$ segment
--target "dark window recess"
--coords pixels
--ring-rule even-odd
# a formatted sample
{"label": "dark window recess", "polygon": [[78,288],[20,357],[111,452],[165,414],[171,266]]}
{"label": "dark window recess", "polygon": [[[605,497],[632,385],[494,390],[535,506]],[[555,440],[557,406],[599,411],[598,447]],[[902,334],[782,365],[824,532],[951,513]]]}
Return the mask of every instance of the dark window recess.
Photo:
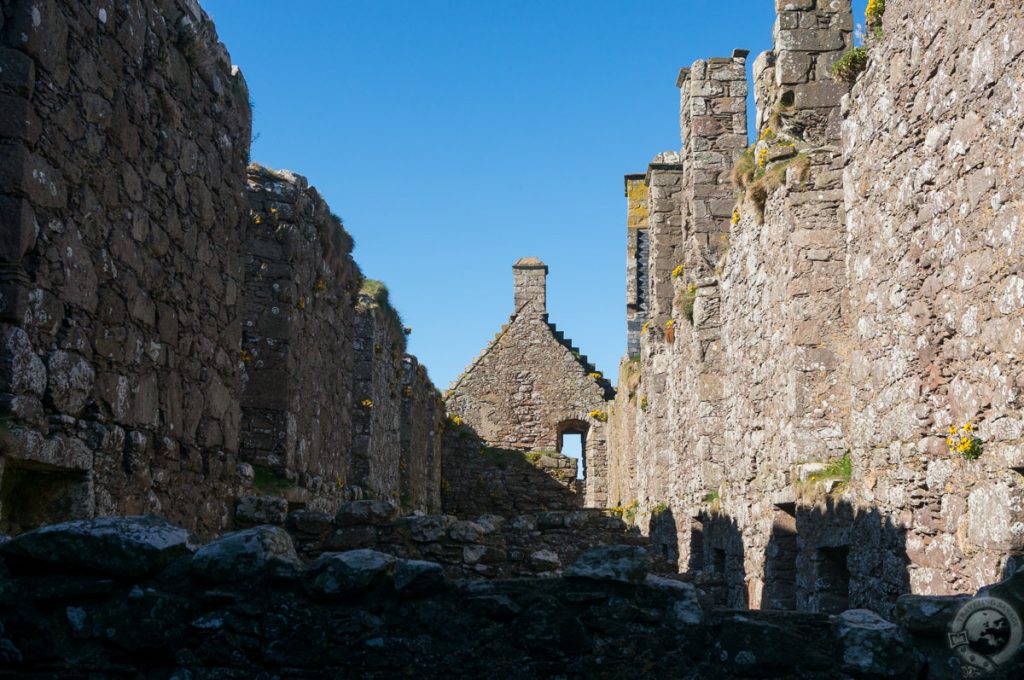
{"label": "dark window recess", "polygon": [[848,564],[849,546],[820,548],[817,553],[815,588],[816,602],[815,611],[823,613],[836,614],[848,609],[850,573]]}

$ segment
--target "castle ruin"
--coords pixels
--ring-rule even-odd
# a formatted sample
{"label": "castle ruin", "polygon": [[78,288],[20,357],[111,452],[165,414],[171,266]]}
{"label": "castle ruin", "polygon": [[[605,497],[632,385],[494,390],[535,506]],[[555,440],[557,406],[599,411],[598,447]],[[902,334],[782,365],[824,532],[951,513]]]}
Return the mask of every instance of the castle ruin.
{"label": "castle ruin", "polygon": [[[110,677],[144,670],[156,677],[511,676],[648,674],[667,677],[950,678],[972,659],[947,642],[958,612],[979,590],[1023,616],[1024,306],[1020,245],[1024,112],[1024,12],[1011,0],[873,2],[866,47],[856,53],[850,0],[775,0],[774,47],[749,63],[746,50],[699,60],[677,73],[682,148],[657,154],[643,172],[626,175],[626,348],[615,389],[547,318],[547,265],[533,257],[513,264],[513,313],[443,397],[405,345],[405,330],[382,285],[363,276],[342,223],[302,175],[249,163],[251,112],[245,83],[196,0],[0,0],[0,533],[0,674]],[[568,435],[582,437],[583,470],[560,452]],[[753,94],[757,138],[748,140],[747,99]],[[1011,648],[1001,670],[1023,671]]]}

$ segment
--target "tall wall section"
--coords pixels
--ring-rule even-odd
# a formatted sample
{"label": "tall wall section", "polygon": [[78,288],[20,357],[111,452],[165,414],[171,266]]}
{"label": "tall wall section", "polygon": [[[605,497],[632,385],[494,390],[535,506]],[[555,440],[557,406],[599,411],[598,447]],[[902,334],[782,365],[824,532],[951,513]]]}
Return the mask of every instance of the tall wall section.
{"label": "tall wall section", "polygon": [[[774,49],[753,64],[759,138],[746,150],[736,149],[736,214],[730,221],[712,210],[711,232],[727,236],[717,254],[714,240],[688,248],[674,284],[671,317],[642,334],[639,361],[624,361],[612,420],[609,487],[614,498],[637,498],[653,542],[700,578],[722,604],[829,612],[860,605],[891,615],[898,593],[966,593],[1008,571],[1022,551],[1019,477],[1022,428],[1019,406],[1021,315],[1015,233],[1020,220],[1021,10],[1005,2],[937,6],[894,0],[887,4],[881,35],[869,41],[869,67],[844,101],[848,86],[826,76],[853,39],[849,2],[778,2]],[[984,451],[977,461],[966,461],[947,446],[948,428],[971,422]],[[688,113],[683,74],[684,185],[697,186],[688,158],[705,143]],[[693,191],[681,202],[683,240],[690,244],[698,215]]]}
{"label": "tall wall section", "polygon": [[246,86],[197,3],[184,0],[131,1],[108,6],[47,0],[4,0],[0,29],[0,224],[2,228],[2,363],[0,389],[10,420],[0,495],[3,530],[14,531],[62,516],[157,512],[207,532],[226,526],[228,499],[239,485],[235,465],[239,434],[239,296],[242,280],[239,252],[244,206],[244,169],[249,148],[250,112]]}
{"label": "tall wall section", "polygon": [[[109,7],[94,3],[3,0],[0,22],[0,400],[5,418],[0,450],[0,531],[11,533],[61,519],[96,515],[158,513],[206,536],[231,525],[236,498],[257,494],[284,495],[292,504],[322,507],[370,489],[424,510],[439,507],[439,396],[423,372],[410,365],[403,349],[371,358],[375,377],[369,396],[383,410],[390,435],[364,452],[378,466],[362,477],[353,471],[355,366],[359,333],[377,334],[382,320],[357,329],[354,294],[362,275],[349,257],[351,243],[318,195],[298,176],[253,167],[247,177],[250,130],[248,91],[206,16],[194,0],[131,0]],[[402,433],[435,433],[418,443],[402,444]]]}
{"label": "tall wall section", "polygon": [[[1021,416],[1021,391],[1024,386],[1024,281],[1021,231],[1024,227],[1024,137],[1024,12],[1019,3],[971,1],[933,6],[901,0],[888,1],[881,40],[871,47],[870,65],[852,91],[843,128],[844,181],[847,222],[850,323],[855,344],[851,357],[852,408],[849,433],[863,501],[891,510],[910,526],[906,546],[914,564],[910,584],[919,592],[964,592],[996,577],[1024,548],[1024,523],[1020,471],[1024,465],[1024,421]],[[984,446],[981,458],[970,463],[948,452],[948,428],[970,422]]]}

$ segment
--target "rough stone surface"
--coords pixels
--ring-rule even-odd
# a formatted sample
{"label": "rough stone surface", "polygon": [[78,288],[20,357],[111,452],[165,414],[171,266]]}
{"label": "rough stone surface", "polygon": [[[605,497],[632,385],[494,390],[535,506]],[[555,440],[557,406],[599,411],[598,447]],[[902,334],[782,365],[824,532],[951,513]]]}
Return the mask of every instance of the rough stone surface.
{"label": "rough stone surface", "polygon": [[647,574],[648,564],[647,553],[641,548],[634,546],[611,545],[594,548],[583,553],[565,572],[567,578],[620,582],[625,583],[642,583]]}
{"label": "rough stone surface", "polygon": [[[448,413],[461,418],[462,427],[472,430],[489,448],[523,453],[561,450],[563,434],[580,434],[583,445],[584,500],[588,505],[600,507],[606,504],[606,444],[603,424],[606,419],[605,400],[612,392],[610,385],[548,319],[546,307],[547,266],[535,258],[523,258],[513,265],[515,310],[508,322],[445,394]],[[556,466],[549,474],[565,486],[575,488],[576,470]],[[457,463],[450,466],[446,463],[445,480],[450,486],[459,482],[461,477]]]}
{"label": "rough stone surface", "polygon": [[[704,595],[690,583],[648,575],[637,578],[539,578],[486,581],[445,581],[440,564],[400,559],[367,549],[322,555],[299,578],[260,579],[243,569],[235,579],[211,584],[200,573],[173,563],[139,580],[124,582],[69,564],[59,579],[40,569],[0,570],[0,656],[7,674],[61,678],[112,677],[127,673],[167,677],[419,677],[435,678],[497,676],[522,679],[563,674],[569,666],[584,677],[632,677],[639,673],[684,679],[769,677],[806,679],[915,677],[926,657],[929,678],[938,678],[952,660],[948,645],[938,650],[929,636],[918,635],[862,609],[836,615],[790,612],[714,610],[703,605]],[[1019,661],[1002,669],[1012,677],[1022,669]],[[205,546],[223,546],[230,534]]]}
{"label": "rough stone surface", "polygon": [[192,558],[190,565],[191,572],[197,579],[207,583],[218,583],[231,582],[237,579],[255,581],[274,576],[285,576],[301,567],[290,536],[285,530],[274,526],[260,526],[227,534],[218,538],[199,549]]}
{"label": "rough stone surface", "polygon": [[251,110],[246,82],[218,40],[212,23],[195,0],[128,0],[115,7],[50,0],[5,0],[0,37],[0,404],[11,417],[0,446],[0,530],[14,534],[57,520],[117,514],[159,513],[206,537],[233,525],[238,496],[274,495],[311,510],[332,511],[343,499],[388,498],[410,510],[440,510],[440,396],[417,361],[404,353],[404,333],[395,316],[356,295],[363,276],[350,257],[351,240],[316,191],[300,175],[249,165]]}
{"label": "rough stone surface", "polygon": [[[704,232],[727,236],[728,249],[715,251],[710,242],[682,249],[684,270],[669,294],[663,271],[653,267],[649,290],[669,319],[652,319],[636,356],[623,360],[609,431],[609,500],[623,507],[636,501],[637,522],[650,535],[654,549],[693,575],[720,605],[835,613],[855,606],[893,617],[900,594],[946,595],[970,592],[1008,571],[1021,554],[1020,437],[1018,342],[1023,306],[1015,296],[1020,146],[1023,16],[1011,4],[975,2],[938,6],[895,0],[887,3],[882,35],[869,43],[869,66],[845,98],[846,86],[825,79],[831,64],[851,39],[849,2],[777,4],[776,46],[753,65],[759,139],[750,147],[754,162],[779,175],[777,185],[766,189],[762,207],[748,197],[736,206],[735,218],[693,199],[689,188],[709,179],[702,169],[723,160],[708,147],[728,140],[721,121],[696,120],[693,105],[729,109],[729,89],[707,77],[710,68],[727,69],[726,60],[711,60],[684,71],[681,231],[651,232],[651,260]],[[970,422],[983,447],[979,461],[965,461],[947,446],[948,428]],[[632,225],[639,210],[631,198],[627,215]]]}
{"label": "rough stone surface", "polygon": [[72,521],[48,526],[24,533],[0,545],[0,552],[9,560],[66,570],[83,569],[106,575],[127,578],[147,576],[162,568],[175,559],[187,555],[194,549],[189,540],[188,532],[157,516],[119,517]]}
{"label": "rough stone surface", "polygon": [[285,522],[288,511],[288,504],[284,498],[271,496],[244,496],[237,501],[235,512],[236,523],[243,525],[276,524]]}
{"label": "rough stone surface", "polygon": [[915,650],[910,636],[905,630],[867,610],[848,610],[836,617],[836,634],[842,645],[842,670],[849,673],[855,673],[863,677],[894,678],[915,677],[922,664],[922,658]]}
{"label": "rough stone surface", "polygon": [[394,567],[396,561],[393,556],[368,549],[360,549],[339,553],[324,553],[304,571],[303,580],[306,589],[311,595],[337,598],[352,593],[369,589],[389,576]]}

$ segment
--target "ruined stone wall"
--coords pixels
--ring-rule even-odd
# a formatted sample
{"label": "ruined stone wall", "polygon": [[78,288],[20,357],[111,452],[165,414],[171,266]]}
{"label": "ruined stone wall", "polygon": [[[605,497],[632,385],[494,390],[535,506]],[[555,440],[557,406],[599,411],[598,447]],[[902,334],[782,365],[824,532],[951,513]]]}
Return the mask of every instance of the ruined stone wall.
{"label": "ruined stone wall", "polygon": [[[273,675],[283,678],[356,676],[379,677],[543,677],[573,671],[587,677],[629,677],[641,671],[654,677],[701,678],[797,677],[812,680],[840,677],[856,679],[960,677],[963,662],[945,641],[951,620],[969,598],[901,598],[897,625],[859,609],[836,615],[716,610],[692,583],[650,575],[642,548],[626,545],[604,546],[584,552],[556,577],[456,581],[438,563],[364,549],[328,552],[309,562],[302,559],[290,535],[278,527],[261,526],[221,536],[196,549],[185,531],[156,518],[112,518],[60,526],[26,534],[0,547],[0,654],[6,670],[19,676],[68,678],[130,675],[221,677]],[[457,532],[465,553],[469,534],[499,531],[469,522],[440,524],[430,517],[405,518],[402,531],[436,538]],[[978,594],[995,595],[1019,609],[1024,603],[1024,571]],[[1024,669],[1019,653],[999,667],[1006,677],[1018,677]],[[309,529],[318,521],[302,511],[292,516]],[[353,518],[339,512],[338,522]]]}
{"label": "ruined stone wall", "polygon": [[392,313],[366,296],[362,296],[356,310],[353,409],[354,434],[352,444],[353,460],[350,479],[343,481],[355,491],[354,498],[382,498],[398,502],[401,495],[400,466],[401,458],[402,357],[404,350],[404,336]]}
{"label": "ruined stone wall", "polygon": [[412,355],[405,355],[402,360],[402,390],[400,414],[400,440],[401,452],[399,464],[400,478],[399,504],[404,511],[438,512],[441,508],[442,441],[445,412],[441,395],[428,376],[425,367]]}
{"label": "ruined stone wall", "polygon": [[577,460],[551,450],[528,452],[487,446],[467,425],[456,425],[449,420],[443,433],[442,507],[446,513],[462,518],[469,518],[491,513],[509,516],[522,513],[576,508],[583,505],[584,499],[582,480],[577,479]]}
{"label": "ruined stone wall", "polygon": [[350,255],[352,240],[321,198],[301,176],[250,165],[248,177],[249,214],[243,247],[245,282],[242,321],[242,437],[239,458],[255,466],[261,482],[265,475],[288,485],[289,500],[319,509],[331,509],[342,497],[344,479],[350,478],[352,429],[352,388],[355,294],[362,277]]}
{"label": "ruined stone wall", "polygon": [[[358,501],[343,504],[334,515],[301,510],[289,515],[283,525],[291,536],[301,557],[311,561],[324,552],[369,548],[405,559],[424,559],[439,563],[451,578],[485,579],[559,575],[585,551],[603,545],[648,545],[647,539],[620,518],[600,509],[554,510],[525,513],[510,512],[501,514],[488,513],[459,519],[451,515],[398,515],[398,507],[385,501]],[[652,568],[664,567],[663,561],[653,561]]]}
{"label": "ruined stone wall", "polygon": [[605,421],[607,417],[606,397],[612,395],[610,385],[547,318],[545,303],[546,266],[535,258],[523,258],[513,266],[516,309],[509,321],[448,391],[446,398],[448,412],[458,417],[490,447],[523,452],[560,451],[563,434],[582,434],[584,446],[585,504],[602,508],[607,500],[605,479],[607,474]]}
{"label": "ruined stone wall", "polygon": [[624,182],[627,201],[627,247],[626,280],[627,356],[632,357],[639,354],[639,341],[640,333],[650,316],[649,263],[650,252],[648,191],[645,175],[627,175]]}
{"label": "ruined stone wall", "polygon": [[[745,154],[750,175],[743,179],[735,219],[715,223],[729,235],[724,257],[687,251],[686,273],[674,282],[673,328],[651,327],[643,337],[631,400],[620,386],[611,427],[612,493],[638,498],[640,520],[654,540],[725,605],[827,611],[862,605],[892,617],[900,593],[966,593],[1012,569],[1021,551],[1018,475],[1021,431],[1015,345],[1024,299],[1016,293],[1014,236],[1020,210],[1014,199],[1019,177],[1020,10],[1005,3],[931,7],[897,0],[887,4],[882,33],[869,42],[869,65],[840,110],[845,84],[823,78],[852,37],[848,3],[779,3],[775,51],[757,58],[754,71],[760,137]],[[947,428],[971,422],[984,452],[976,462],[966,461],[947,445]],[[681,204],[684,236],[697,217],[688,199]],[[694,130],[684,115],[684,138]],[[926,48],[921,35],[937,36]]]}
{"label": "ruined stone wall", "polygon": [[[1024,12],[1018,3],[973,1],[934,6],[902,0],[887,2],[881,39],[871,47],[869,67],[852,90],[843,127],[850,319],[854,345],[851,360],[852,409],[849,430],[862,501],[887,510],[908,527],[907,550],[913,563],[910,579],[915,593],[967,592],[1002,573],[1007,561],[1024,550],[1019,469],[1024,465],[1024,422],[1021,417],[1024,280],[1021,273],[1022,183],[1021,129],[1024,123]],[[949,453],[947,427],[970,423],[984,446],[980,459],[971,462]]]}
{"label": "ruined stone wall", "polygon": [[423,510],[440,508],[439,394],[406,351],[398,318],[369,299],[352,306],[361,275],[350,257],[351,241],[320,197],[301,176],[247,165],[250,139],[249,91],[195,0],[131,0],[110,8],[88,3],[4,0],[0,17],[0,395],[5,424],[0,445],[0,530],[15,533],[51,520],[118,513],[158,512],[206,536],[231,524],[238,495],[272,491],[294,505],[325,509],[348,497],[385,496]]}
{"label": "ruined stone wall", "polygon": [[246,83],[232,65],[207,16],[190,0],[129,1],[109,6],[48,0],[4,0],[0,20],[0,218],[3,234],[0,327],[3,350],[0,391],[10,418],[10,441],[1,459],[0,523],[8,532],[57,518],[115,513],[160,512],[192,528],[208,532],[226,526],[230,498],[240,482],[235,467],[239,433],[239,297],[242,275],[238,254],[244,213],[244,169],[249,148],[250,116]]}

